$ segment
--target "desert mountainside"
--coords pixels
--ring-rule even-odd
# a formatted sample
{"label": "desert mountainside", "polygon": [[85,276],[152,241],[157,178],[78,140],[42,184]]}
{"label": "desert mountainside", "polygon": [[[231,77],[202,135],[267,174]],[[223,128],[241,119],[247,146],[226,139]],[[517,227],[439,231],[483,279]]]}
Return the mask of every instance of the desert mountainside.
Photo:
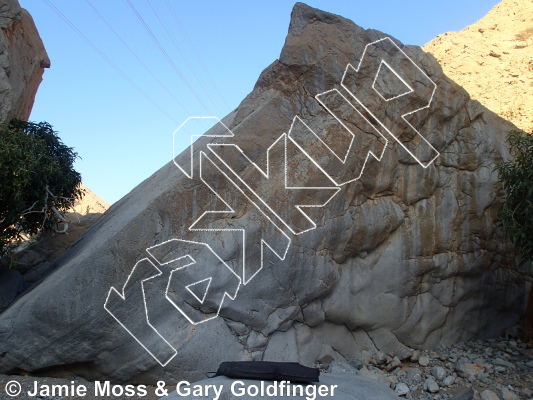
{"label": "desert mountainside", "polygon": [[74,211],[81,215],[85,215],[93,213],[97,213],[100,214],[105,212],[110,206],[107,202],[100,197],[94,193],[83,184],[81,186],[85,193],[82,199],[74,202]]}
{"label": "desert mountainside", "polygon": [[533,127],[533,2],[529,0],[504,0],[498,4],[482,19],[460,31],[444,33],[423,46],[424,50],[434,55],[442,67],[445,73],[468,91],[471,97],[479,101],[488,108],[514,123],[518,128],[531,132]]}

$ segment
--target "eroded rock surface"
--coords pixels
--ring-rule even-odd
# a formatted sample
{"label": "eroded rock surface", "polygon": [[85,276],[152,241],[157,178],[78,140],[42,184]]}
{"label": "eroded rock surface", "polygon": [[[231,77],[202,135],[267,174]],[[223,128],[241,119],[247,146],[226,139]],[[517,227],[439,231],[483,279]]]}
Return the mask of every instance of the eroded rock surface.
{"label": "eroded rock surface", "polygon": [[31,16],[26,10],[21,8],[17,0],[3,0],[0,5],[0,120],[10,121],[13,117],[25,120],[29,118],[37,90],[42,80],[44,69],[50,67],[50,61],[38,32]]}
{"label": "eroded rock surface", "polygon": [[[313,96],[339,87],[347,64],[358,65],[367,44],[388,36],[381,32],[363,29],[347,19],[297,3],[294,8],[286,42],[279,58],[263,71],[250,95],[223,122],[236,136],[232,138],[203,137],[195,143],[192,180],[170,162],[117,203],[64,256],[57,271],[0,315],[0,372],[61,370],[93,379],[105,377],[124,382],[195,380],[216,369],[220,361],[254,359],[299,362],[308,366],[321,359],[347,361],[380,351],[400,361],[411,356],[413,348],[431,348],[440,342],[447,345],[472,338],[497,336],[519,319],[524,299],[524,282],[513,274],[514,252],[493,221],[502,199],[494,164],[509,157],[504,134],[514,126],[469,97],[468,93],[444,74],[434,57],[417,48],[394,41],[437,85],[430,107],[409,118],[440,154],[426,169],[389,136],[380,162],[370,156],[360,179],[343,185],[325,207],[311,208],[308,214],[317,227],[297,235],[281,224],[282,235],[216,168],[225,168],[214,155],[216,151],[240,177],[253,186],[293,229],[303,232],[311,223],[291,207],[329,197],[337,189],[318,167],[289,140],[286,148],[282,141],[297,115],[339,154],[347,151],[350,136]],[[225,210],[230,202],[235,212],[218,214],[198,228],[246,228],[258,244],[263,232],[276,249],[291,241],[283,261],[265,249],[264,268],[260,271],[261,247],[247,248],[247,262],[259,273],[245,286],[241,286],[234,301],[226,298],[218,318],[193,326],[164,296],[173,264],[158,265],[162,275],[141,285],[141,281],[154,275],[148,263],[135,264],[148,256],[146,249],[173,239],[206,242],[241,277],[242,243],[235,232],[189,231],[191,224],[207,210]],[[170,345],[178,353],[162,368],[103,307],[112,286],[118,290],[113,308],[136,335],[148,332],[143,298],[151,325],[168,341],[166,348],[153,333],[144,344],[164,354]],[[208,143],[237,144],[250,159],[266,169],[267,149],[272,147],[270,165],[274,179],[266,179],[232,147],[209,149]],[[294,186],[329,187],[325,192],[287,191],[282,183],[284,152],[288,154],[287,182]],[[414,105],[406,102],[396,114],[379,109],[384,120],[394,123]],[[201,177],[226,198],[226,206],[201,180],[197,170],[201,159],[206,169]],[[344,121],[360,135],[377,135],[366,124]],[[412,64],[396,67],[405,79],[423,83],[423,75],[407,75]],[[360,157],[342,165],[342,174],[361,170]],[[395,85],[377,82],[385,95],[393,98]],[[316,163],[329,168],[336,160],[324,153]],[[190,165],[190,151],[176,158],[179,165]],[[217,311],[208,302],[196,308],[207,314]],[[412,146],[417,137],[404,135],[405,146]],[[199,247],[183,243],[182,255]],[[207,134],[225,134],[219,124]],[[121,303],[118,295],[126,284],[125,300]],[[168,254],[160,251],[155,258],[164,259]],[[368,142],[380,149],[384,143]],[[190,303],[182,304],[194,313]]]}
{"label": "eroded rock surface", "polygon": [[97,214],[103,214],[110,206],[107,202],[100,197],[85,186],[86,185],[81,184],[81,188],[84,190],[84,194],[81,200],[76,200],[73,205],[74,210],[71,212],[74,214],[84,215],[96,213]]}
{"label": "eroded rock surface", "polygon": [[458,32],[450,32],[440,35],[422,47],[436,57],[446,74],[466,89],[473,98],[479,100],[482,104],[527,132],[533,132],[533,89],[533,3],[529,0],[503,0],[498,4],[482,19]]}

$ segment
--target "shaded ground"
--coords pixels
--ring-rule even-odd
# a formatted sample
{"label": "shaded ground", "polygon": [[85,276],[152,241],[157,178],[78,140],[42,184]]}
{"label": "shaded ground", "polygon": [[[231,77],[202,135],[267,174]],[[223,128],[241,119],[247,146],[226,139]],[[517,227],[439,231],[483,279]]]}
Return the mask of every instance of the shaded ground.
{"label": "shaded ground", "polygon": [[410,399],[423,400],[449,399],[456,400],[533,400],[533,349],[519,340],[499,338],[498,339],[478,340],[461,343],[447,348],[440,346],[433,351],[415,351],[413,355],[403,360],[379,352],[362,361],[358,360],[347,363],[332,362],[328,367],[321,366],[324,372],[336,372],[340,368],[347,372],[359,374],[378,380],[390,386],[399,396]]}

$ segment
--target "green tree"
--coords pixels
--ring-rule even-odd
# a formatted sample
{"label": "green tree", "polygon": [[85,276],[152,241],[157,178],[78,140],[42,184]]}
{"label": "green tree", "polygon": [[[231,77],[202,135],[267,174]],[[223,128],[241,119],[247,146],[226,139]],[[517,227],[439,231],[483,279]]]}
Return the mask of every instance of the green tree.
{"label": "green tree", "polygon": [[[505,233],[514,243],[519,255],[521,265],[528,264],[527,272],[530,278],[532,270],[531,266],[533,259],[533,134],[529,134],[519,131],[511,131],[507,137],[514,160],[498,163],[497,169],[505,191],[505,200],[498,214],[498,218]],[[533,284],[530,291],[524,322],[524,337],[526,341],[533,341]]]}
{"label": "green tree", "polygon": [[58,232],[65,232],[69,229],[63,214],[72,206],[72,201],[82,197],[83,192],[80,186],[82,176],[72,167],[78,155],[74,150],[63,143],[50,124],[45,122],[37,123],[15,120],[9,123],[0,122],[0,256],[11,256],[11,251],[24,234],[33,235],[44,229],[57,229],[59,223],[64,223],[63,229]]}

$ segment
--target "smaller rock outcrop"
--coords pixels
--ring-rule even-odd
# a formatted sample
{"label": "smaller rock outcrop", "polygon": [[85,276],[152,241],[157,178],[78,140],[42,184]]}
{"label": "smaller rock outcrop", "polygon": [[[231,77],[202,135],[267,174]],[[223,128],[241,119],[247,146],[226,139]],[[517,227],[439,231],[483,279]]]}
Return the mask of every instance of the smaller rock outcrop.
{"label": "smaller rock outcrop", "polygon": [[92,213],[100,214],[104,213],[110,206],[107,202],[87,188],[85,185],[81,184],[82,191],[84,189],[84,197],[80,200],[76,200],[73,205],[74,213],[81,215],[94,214]]}
{"label": "smaller rock outcrop", "polygon": [[17,0],[3,0],[0,5],[0,120],[7,121],[16,118],[27,120],[31,112],[37,90],[42,80],[44,69],[50,67],[50,61],[31,15],[25,10],[21,8]]}

